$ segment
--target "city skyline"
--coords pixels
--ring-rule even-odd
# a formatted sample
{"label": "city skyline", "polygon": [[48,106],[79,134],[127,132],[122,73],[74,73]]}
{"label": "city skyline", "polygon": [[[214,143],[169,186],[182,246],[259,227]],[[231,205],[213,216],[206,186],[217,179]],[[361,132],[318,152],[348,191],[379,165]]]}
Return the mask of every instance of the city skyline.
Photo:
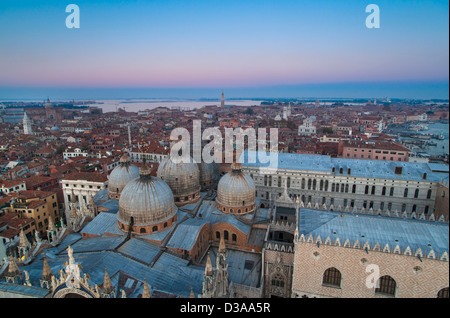
{"label": "city skyline", "polygon": [[31,1],[18,1],[0,4],[0,38],[2,42],[0,68],[0,99],[42,99],[48,96],[56,99],[89,98],[219,98],[223,88],[228,98],[255,98],[304,97],[331,98],[379,98],[383,97],[421,99],[436,98],[447,99],[449,87],[448,38],[448,1],[377,1],[380,11],[381,28],[369,29],[365,26],[367,1],[348,1],[344,3],[303,1],[192,1],[154,1],[150,3],[141,1],[123,3],[119,1],[75,1],[80,9],[80,29],[68,29],[65,24],[67,4],[48,0],[37,3]]}

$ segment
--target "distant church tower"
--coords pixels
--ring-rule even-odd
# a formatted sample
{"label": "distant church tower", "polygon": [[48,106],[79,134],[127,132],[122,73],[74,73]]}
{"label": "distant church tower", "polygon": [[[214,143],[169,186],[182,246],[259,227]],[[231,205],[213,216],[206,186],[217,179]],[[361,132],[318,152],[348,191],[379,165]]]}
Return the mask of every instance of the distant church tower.
{"label": "distant church tower", "polygon": [[24,113],[23,122],[23,126],[24,134],[26,135],[30,135],[32,134],[31,121],[26,112]]}
{"label": "distant church tower", "polygon": [[221,106],[222,108],[225,106],[225,102],[224,93],[222,89],[221,102]]}

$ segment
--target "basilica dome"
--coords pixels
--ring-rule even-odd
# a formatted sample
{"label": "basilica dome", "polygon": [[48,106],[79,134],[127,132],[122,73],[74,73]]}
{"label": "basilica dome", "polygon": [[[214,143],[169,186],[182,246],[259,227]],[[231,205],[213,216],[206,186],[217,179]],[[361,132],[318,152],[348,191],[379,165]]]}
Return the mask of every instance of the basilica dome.
{"label": "basilica dome", "polygon": [[175,162],[169,157],[163,160],[160,164],[157,171],[157,176],[168,184],[173,193],[176,205],[181,206],[190,203],[197,202],[200,197],[200,172],[197,164],[191,157],[189,163]]}
{"label": "basilica dome", "polygon": [[177,215],[177,209],[174,203],[174,197],[170,188],[165,182],[160,179],[150,175],[150,169],[144,164],[139,171],[139,177],[131,181],[124,187],[120,196],[118,218],[119,225],[124,231],[128,231],[131,225],[131,232],[142,234],[147,234],[163,230],[171,225],[176,221]]}
{"label": "basilica dome", "polygon": [[243,172],[242,169],[241,164],[232,164],[232,170],[221,178],[218,185],[216,203],[219,210],[225,213],[243,214],[253,212],[256,207],[256,189],[255,184],[251,176]]}
{"label": "basilica dome", "polygon": [[123,189],[130,181],[135,179],[139,177],[139,168],[131,164],[129,155],[126,153],[120,158],[119,165],[113,169],[109,177],[108,186],[110,198],[119,198],[121,193]]}
{"label": "basilica dome", "polygon": [[203,162],[198,164],[198,166],[200,174],[200,185],[204,187],[205,187],[211,184],[215,181],[216,173],[216,166],[215,168],[216,163],[205,163]]}

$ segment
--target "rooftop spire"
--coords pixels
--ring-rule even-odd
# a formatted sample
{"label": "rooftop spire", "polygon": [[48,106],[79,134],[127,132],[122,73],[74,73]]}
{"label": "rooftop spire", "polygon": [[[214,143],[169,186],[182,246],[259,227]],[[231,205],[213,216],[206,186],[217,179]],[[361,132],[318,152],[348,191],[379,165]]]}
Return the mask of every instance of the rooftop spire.
{"label": "rooftop spire", "polygon": [[49,218],[48,231],[56,231],[56,228],[54,224],[53,219],[50,215]]}
{"label": "rooftop spire", "polygon": [[149,287],[147,283],[146,278],[144,278],[144,285],[143,289],[142,298],[151,298],[151,293]]}
{"label": "rooftop spire", "polygon": [[76,210],[74,205],[72,205],[71,208],[71,218],[76,218],[77,216]]}
{"label": "rooftop spire", "polygon": [[23,227],[20,232],[19,241],[19,246],[21,247],[25,247],[29,246],[29,242],[25,235],[24,230],[23,232]]}
{"label": "rooftop spire", "polygon": [[104,294],[111,294],[112,291],[113,293],[114,288],[112,284],[111,280],[108,274],[106,267],[105,266],[104,283],[103,281],[102,292]]}
{"label": "rooftop spire", "polygon": [[51,277],[53,274],[51,270],[47,261],[47,259],[45,255],[44,254],[43,261],[43,271],[41,279],[44,281],[50,281]]}
{"label": "rooftop spire", "polygon": [[208,276],[212,276],[213,274],[213,270],[212,263],[210,255],[210,252],[208,252],[206,265],[205,268],[205,275]]}
{"label": "rooftop spire", "polygon": [[226,249],[225,244],[224,238],[225,237],[221,236],[219,246],[219,250],[217,251],[221,252],[225,252]]}
{"label": "rooftop spire", "polygon": [[9,263],[7,276],[11,277],[20,275],[21,273],[15,260],[11,255],[9,258]]}
{"label": "rooftop spire", "polygon": [[130,163],[130,157],[128,153],[124,153],[121,157],[119,162],[120,162],[121,165],[126,165]]}

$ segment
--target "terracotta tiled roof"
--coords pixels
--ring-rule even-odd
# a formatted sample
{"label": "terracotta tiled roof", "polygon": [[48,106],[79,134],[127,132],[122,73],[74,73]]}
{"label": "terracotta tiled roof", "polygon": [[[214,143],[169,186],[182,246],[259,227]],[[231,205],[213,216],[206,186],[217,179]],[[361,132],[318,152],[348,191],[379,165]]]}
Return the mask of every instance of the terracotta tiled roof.
{"label": "terracotta tiled roof", "polygon": [[102,174],[94,172],[79,172],[81,173],[77,173],[66,176],[62,181],[67,180],[84,180],[94,182],[106,182],[108,177],[104,174]]}

